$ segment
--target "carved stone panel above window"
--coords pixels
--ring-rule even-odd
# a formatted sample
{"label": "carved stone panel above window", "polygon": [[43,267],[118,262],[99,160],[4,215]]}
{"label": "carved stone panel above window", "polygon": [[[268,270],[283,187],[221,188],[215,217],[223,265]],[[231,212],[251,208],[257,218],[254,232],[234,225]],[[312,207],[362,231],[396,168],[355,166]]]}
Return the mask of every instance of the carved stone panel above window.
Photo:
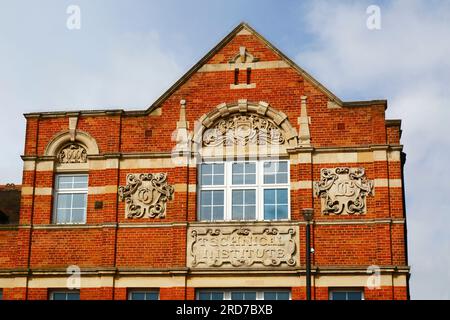
{"label": "carved stone panel above window", "polygon": [[203,142],[204,146],[224,146],[239,145],[243,146],[250,145],[263,145],[268,144],[279,145],[285,143],[285,138],[283,133],[273,121],[267,118],[254,114],[234,114],[225,119],[221,120],[211,128],[205,131],[203,138]]}
{"label": "carved stone panel above window", "polygon": [[171,200],[175,188],[167,183],[167,173],[143,174],[127,174],[127,186],[120,186],[118,191],[121,201],[126,201],[126,207],[125,209],[127,218],[164,218],[166,214],[166,201]]}
{"label": "carved stone panel above window", "polygon": [[78,144],[70,144],[65,147],[58,153],[57,158],[59,162],[63,164],[68,163],[86,163],[87,161],[87,153],[86,149],[82,146]]}
{"label": "carved stone panel above window", "polygon": [[321,198],[321,206],[323,214],[362,214],[366,212],[366,196],[373,194],[373,180],[366,180],[364,168],[358,168],[338,167],[336,168],[323,168],[321,171],[321,177],[320,181],[314,183],[314,189],[315,195]]}

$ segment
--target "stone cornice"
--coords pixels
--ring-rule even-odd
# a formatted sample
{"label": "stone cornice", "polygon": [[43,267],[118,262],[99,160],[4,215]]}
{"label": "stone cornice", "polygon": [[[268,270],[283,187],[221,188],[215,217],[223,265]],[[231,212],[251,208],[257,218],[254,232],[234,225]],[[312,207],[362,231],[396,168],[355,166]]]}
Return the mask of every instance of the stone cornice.
{"label": "stone cornice", "polygon": [[[239,268],[191,269],[186,267],[170,268],[117,268],[113,267],[95,268],[81,268],[81,276],[137,276],[141,275],[155,276],[159,276],[163,275],[167,276],[208,275],[251,275],[265,275],[269,276],[278,275],[303,275],[307,272],[304,266],[299,267],[277,268],[278,267],[264,268]],[[24,277],[28,276],[39,277],[59,276],[64,277],[68,276],[66,267],[55,267],[53,268],[15,269],[6,269],[0,270],[0,277]],[[361,265],[359,266],[312,266],[311,274],[320,275],[371,275],[368,272],[369,265]],[[410,272],[410,266],[404,265],[383,265],[379,266],[381,274],[404,274],[408,275]]]}

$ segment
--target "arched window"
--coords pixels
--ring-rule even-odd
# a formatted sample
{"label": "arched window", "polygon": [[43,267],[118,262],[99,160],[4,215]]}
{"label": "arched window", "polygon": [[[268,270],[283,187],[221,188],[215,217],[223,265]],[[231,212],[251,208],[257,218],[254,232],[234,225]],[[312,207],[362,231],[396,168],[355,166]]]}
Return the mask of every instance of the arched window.
{"label": "arched window", "polygon": [[55,162],[53,200],[53,209],[52,222],[56,224],[83,224],[87,222],[87,210],[89,177],[88,172],[89,168],[88,161],[88,155],[99,154],[96,141],[87,133],[77,130],[74,134],[69,131],[66,131],[59,134],[49,143],[46,149],[45,155],[54,157]]}
{"label": "arched window", "polygon": [[236,104],[220,104],[209,113],[201,118],[202,125],[194,138],[201,160],[198,169],[198,220],[202,221],[233,220],[290,220],[290,163],[288,159],[287,148],[297,146],[298,137],[296,131],[289,122],[285,114],[274,109],[264,102],[252,103],[245,100],[240,100]]}

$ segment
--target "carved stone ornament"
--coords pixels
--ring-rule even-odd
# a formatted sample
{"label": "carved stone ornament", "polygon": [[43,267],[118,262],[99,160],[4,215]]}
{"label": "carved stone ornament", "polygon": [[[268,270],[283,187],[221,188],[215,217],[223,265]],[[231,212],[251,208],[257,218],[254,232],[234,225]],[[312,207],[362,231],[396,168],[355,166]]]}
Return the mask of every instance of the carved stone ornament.
{"label": "carved stone ornament", "polygon": [[66,163],[86,163],[87,161],[87,153],[86,149],[82,146],[78,144],[70,144],[62,149],[58,154],[57,157],[58,161],[63,164]]}
{"label": "carved stone ornament", "polygon": [[339,214],[343,213],[350,214],[362,214],[366,212],[366,195],[372,195],[373,189],[373,181],[366,179],[364,168],[357,168],[340,167],[336,168],[325,168],[321,170],[321,180],[314,183],[314,189],[315,195],[321,198],[322,214]]}
{"label": "carved stone ornament", "polygon": [[298,229],[294,226],[279,226],[275,227],[268,225],[266,226],[232,227],[190,227],[188,231],[188,253],[187,260],[188,266],[195,268],[219,268],[234,267],[251,268],[278,267],[276,266],[292,267],[298,265]]}
{"label": "carved stone ornament", "polygon": [[256,114],[244,114],[246,115],[237,114],[229,117],[229,118],[218,121],[213,127],[206,130],[203,136],[203,146],[224,146],[239,145],[243,146],[255,144],[260,145],[272,144],[273,145],[280,145],[285,142],[285,138],[282,132],[272,120],[260,116]]}
{"label": "carved stone ornament", "polygon": [[126,218],[164,218],[166,214],[166,201],[171,200],[175,189],[167,183],[167,173],[160,173],[150,174],[127,174],[127,186],[120,186],[118,191],[121,201],[126,201]]}

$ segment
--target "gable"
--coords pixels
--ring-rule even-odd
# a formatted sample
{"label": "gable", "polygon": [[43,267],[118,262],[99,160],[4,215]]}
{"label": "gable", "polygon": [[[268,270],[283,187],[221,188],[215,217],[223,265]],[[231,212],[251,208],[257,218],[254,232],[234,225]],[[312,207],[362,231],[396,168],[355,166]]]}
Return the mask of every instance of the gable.
{"label": "gable", "polygon": [[241,23],[212,49],[184,75],[154,102],[147,110],[148,113],[156,109],[185,83],[197,72],[231,71],[237,68],[244,70],[251,64],[252,69],[277,68],[291,68],[310,84],[327,96],[330,102],[338,106],[342,106],[343,102],[336,96],[285,55],[255,30],[245,23]]}

